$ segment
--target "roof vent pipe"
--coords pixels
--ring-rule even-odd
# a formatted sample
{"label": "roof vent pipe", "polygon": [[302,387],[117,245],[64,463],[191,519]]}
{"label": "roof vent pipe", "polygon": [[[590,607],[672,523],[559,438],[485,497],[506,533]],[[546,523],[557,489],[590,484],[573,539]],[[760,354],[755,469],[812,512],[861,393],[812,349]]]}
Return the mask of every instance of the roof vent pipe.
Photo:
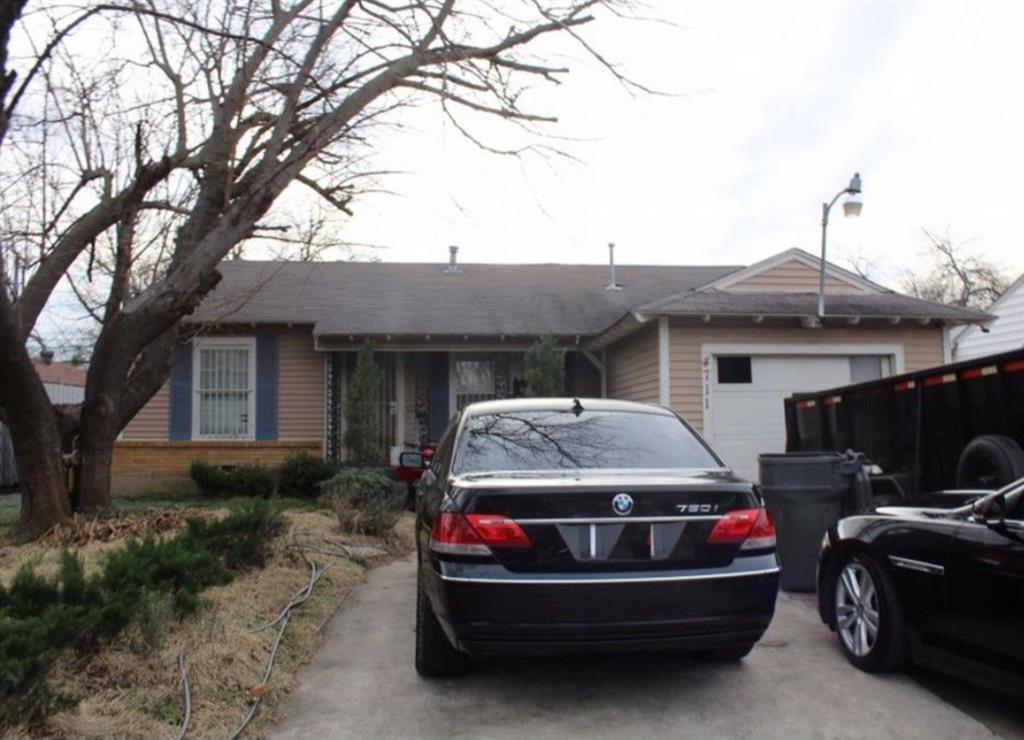
{"label": "roof vent pipe", "polygon": [[449,273],[457,273],[461,272],[461,268],[457,265],[457,255],[459,250],[459,246],[452,245],[448,247],[450,253],[448,266],[445,268],[444,272]]}
{"label": "roof vent pipe", "polygon": [[614,242],[609,242],[608,246],[609,252],[609,283],[604,288],[608,290],[620,290],[621,286],[616,282],[616,271],[614,257]]}

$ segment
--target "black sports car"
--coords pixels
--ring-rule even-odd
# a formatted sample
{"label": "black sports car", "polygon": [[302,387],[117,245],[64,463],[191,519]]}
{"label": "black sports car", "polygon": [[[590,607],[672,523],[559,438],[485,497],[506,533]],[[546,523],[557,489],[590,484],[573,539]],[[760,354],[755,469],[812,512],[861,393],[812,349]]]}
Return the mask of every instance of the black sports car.
{"label": "black sports car", "polygon": [[874,514],[845,518],[828,531],[823,542],[818,571],[819,610],[823,620],[838,634],[841,649],[855,666],[868,671],[896,670],[910,661],[944,672],[957,674],[998,690],[1024,695],[1024,479],[955,509],[881,508]]}
{"label": "black sports car", "polygon": [[546,399],[484,402],[468,406],[450,423],[420,484],[417,511],[418,577],[415,667],[424,676],[451,675],[468,669],[470,655],[546,654],[567,651],[691,649],[716,659],[737,660],[749,653],[773,616],[778,583],[774,528],[755,486],[734,476],[683,419],[668,410],[641,404],[602,400]]}

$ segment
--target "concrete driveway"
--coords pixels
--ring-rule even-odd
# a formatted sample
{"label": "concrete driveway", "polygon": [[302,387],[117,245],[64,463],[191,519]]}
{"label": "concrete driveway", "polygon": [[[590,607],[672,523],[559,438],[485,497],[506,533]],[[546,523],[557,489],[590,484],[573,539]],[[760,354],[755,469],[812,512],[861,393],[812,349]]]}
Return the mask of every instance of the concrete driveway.
{"label": "concrete driveway", "polygon": [[288,715],[271,736],[282,738],[547,738],[885,738],[990,738],[996,736],[982,723],[933,694],[908,676],[870,676],[852,669],[838,651],[831,633],[820,624],[810,599],[782,595],[772,628],[754,652],[742,664],[717,666],[672,655],[593,656],[574,658],[495,661],[484,663],[463,679],[421,680],[413,669],[415,567],[412,556],[374,571],[329,624],[325,643],[313,663],[300,675],[299,684],[286,709]]}

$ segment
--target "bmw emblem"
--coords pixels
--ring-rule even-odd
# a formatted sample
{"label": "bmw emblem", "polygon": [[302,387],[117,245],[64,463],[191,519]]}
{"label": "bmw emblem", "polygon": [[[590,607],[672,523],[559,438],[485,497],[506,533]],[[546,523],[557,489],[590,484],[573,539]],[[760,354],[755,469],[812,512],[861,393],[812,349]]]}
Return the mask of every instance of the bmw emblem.
{"label": "bmw emblem", "polygon": [[617,493],[612,500],[612,506],[613,510],[617,515],[624,516],[630,514],[633,509],[634,503],[633,499],[628,493]]}

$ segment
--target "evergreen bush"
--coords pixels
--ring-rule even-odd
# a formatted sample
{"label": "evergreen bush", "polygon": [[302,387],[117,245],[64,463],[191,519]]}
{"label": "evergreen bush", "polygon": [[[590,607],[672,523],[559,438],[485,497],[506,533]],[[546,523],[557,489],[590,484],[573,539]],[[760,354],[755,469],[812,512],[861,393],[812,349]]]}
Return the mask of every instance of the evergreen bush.
{"label": "evergreen bush", "polygon": [[283,462],[278,473],[278,494],[283,497],[306,498],[314,498],[320,494],[321,484],[331,478],[335,472],[335,466],[318,456],[313,455],[306,451],[301,451],[287,457]]}
{"label": "evergreen bush", "polygon": [[558,347],[556,338],[550,334],[533,343],[526,352],[524,358],[524,378],[527,383],[529,395],[535,397],[557,397],[565,394],[565,351]]}
{"label": "evergreen bush", "polygon": [[347,468],[340,471],[324,485],[325,491],[324,501],[334,512],[343,531],[371,535],[383,535],[395,525],[404,507],[404,497],[396,491],[392,481],[376,468]]}
{"label": "evergreen bush", "polygon": [[81,559],[64,550],[57,573],[51,577],[40,576],[29,563],[17,571],[8,589],[0,585],[0,728],[19,723],[32,723],[74,702],[51,688],[46,680],[51,667],[65,650],[87,651],[99,640],[112,638],[131,626],[139,639],[128,640],[133,649],[145,650],[159,647],[170,621],[195,613],[199,607],[202,589],[231,581],[233,571],[264,564],[274,538],[285,526],[281,515],[266,501],[256,501],[216,523],[190,519],[187,531],[159,542],[150,535],[142,540],[129,540],[123,547],[108,554],[99,571],[87,577]]}
{"label": "evergreen bush", "polygon": [[379,416],[380,412],[379,397],[382,376],[381,371],[374,360],[374,343],[368,339],[362,346],[357,356],[355,369],[348,387],[345,414],[346,428],[344,441],[349,451],[351,460],[357,465],[366,466],[381,464],[384,458],[379,439],[380,435]]}
{"label": "evergreen bush", "polygon": [[223,498],[240,497],[269,498],[273,492],[273,478],[270,471],[259,463],[240,465],[230,468],[212,464],[202,460],[193,460],[190,469],[190,475],[204,498]]}

